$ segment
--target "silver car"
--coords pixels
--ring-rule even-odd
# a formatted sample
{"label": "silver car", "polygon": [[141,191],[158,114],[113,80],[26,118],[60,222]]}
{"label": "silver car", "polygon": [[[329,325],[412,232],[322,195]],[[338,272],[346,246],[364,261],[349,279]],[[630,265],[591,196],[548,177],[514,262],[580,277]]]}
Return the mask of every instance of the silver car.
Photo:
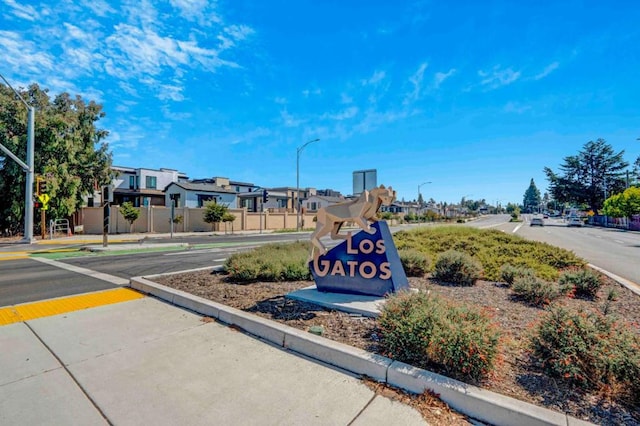
{"label": "silver car", "polygon": [[582,227],[583,226],[583,222],[579,217],[573,216],[568,218],[567,226],[570,227],[574,226],[578,227]]}
{"label": "silver car", "polygon": [[536,217],[538,216],[531,218],[530,226],[544,226],[544,222],[542,217]]}

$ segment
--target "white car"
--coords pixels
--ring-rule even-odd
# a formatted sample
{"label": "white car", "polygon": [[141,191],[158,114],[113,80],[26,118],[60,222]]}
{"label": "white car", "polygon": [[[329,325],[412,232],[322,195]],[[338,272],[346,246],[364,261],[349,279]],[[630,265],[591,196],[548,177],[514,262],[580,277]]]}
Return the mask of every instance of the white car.
{"label": "white car", "polygon": [[530,226],[544,226],[544,222],[542,217],[540,217],[536,216],[531,219]]}
{"label": "white car", "polygon": [[579,217],[573,216],[568,218],[567,226],[570,227],[574,226],[581,227],[583,226],[583,222]]}

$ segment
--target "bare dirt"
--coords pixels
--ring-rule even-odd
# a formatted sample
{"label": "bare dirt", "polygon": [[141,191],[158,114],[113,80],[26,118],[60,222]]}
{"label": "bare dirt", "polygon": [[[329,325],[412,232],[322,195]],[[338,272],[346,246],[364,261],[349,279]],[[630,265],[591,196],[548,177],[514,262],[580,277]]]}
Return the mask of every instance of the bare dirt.
{"label": "bare dirt", "polygon": [[[409,278],[411,287],[435,293],[452,300],[476,305],[488,312],[503,331],[501,355],[494,373],[479,385],[486,389],[521,400],[562,412],[581,419],[604,425],[640,425],[640,414],[637,409],[613,400],[606,394],[584,392],[549,377],[531,360],[526,345],[531,328],[545,310],[527,305],[513,298],[509,288],[499,283],[480,281],[473,287],[457,287],[441,285],[427,278]],[[307,331],[312,326],[322,326],[324,337],[373,352],[380,352],[377,320],[324,309],[316,305],[287,299],[284,295],[294,290],[312,285],[309,281],[273,283],[238,284],[227,282],[224,274],[208,271],[201,271],[155,278],[156,282]],[[608,292],[613,288],[618,296],[606,309],[627,321],[634,332],[640,334],[640,297],[605,277],[605,283],[595,301],[565,298],[560,302],[568,306],[604,310]],[[466,417],[454,411],[432,394],[413,395],[370,381],[366,381],[376,392],[408,404],[418,409],[429,424],[456,425],[471,424]]]}

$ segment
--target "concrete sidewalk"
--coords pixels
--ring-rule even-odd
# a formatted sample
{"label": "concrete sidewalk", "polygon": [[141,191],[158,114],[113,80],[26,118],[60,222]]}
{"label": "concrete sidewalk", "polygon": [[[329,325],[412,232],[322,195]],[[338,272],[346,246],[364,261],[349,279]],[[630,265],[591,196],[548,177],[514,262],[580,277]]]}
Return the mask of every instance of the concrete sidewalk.
{"label": "concrete sidewalk", "polygon": [[22,322],[0,327],[0,424],[25,424],[72,425],[115,424],[134,425],[143,424],[314,425],[358,425],[425,424],[419,413],[407,406],[376,395],[358,379],[342,371],[289,352],[214,321],[149,297]]}

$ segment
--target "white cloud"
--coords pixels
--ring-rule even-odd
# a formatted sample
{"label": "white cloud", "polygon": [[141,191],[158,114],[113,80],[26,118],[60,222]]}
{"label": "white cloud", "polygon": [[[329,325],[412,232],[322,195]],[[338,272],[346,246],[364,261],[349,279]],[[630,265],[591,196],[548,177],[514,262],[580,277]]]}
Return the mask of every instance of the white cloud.
{"label": "white cloud", "polygon": [[38,75],[45,71],[50,71],[54,69],[54,60],[53,56],[43,51],[32,41],[22,39],[18,33],[7,31],[0,31],[0,51],[2,51],[3,63],[3,67],[18,69],[23,73]]}
{"label": "white cloud", "polygon": [[39,14],[33,6],[27,5],[23,5],[19,4],[14,0],[2,0],[11,9],[11,13],[15,16],[19,18],[27,20],[32,21],[39,19]]}
{"label": "white cloud", "polygon": [[436,72],[434,77],[434,81],[433,84],[434,88],[438,89],[443,82],[454,74],[455,74],[456,70],[457,69],[453,68],[451,69],[445,73],[441,72]]}
{"label": "white cloud", "polygon": [[276,104],[284,105],[288,103],[288,100],[286,98],[282,97],[277,97],[273,99]]}
{"label": "white cloud", "polygon": [[340,98],[341,98],[340,102],[344,104],[350,104],[354,102],[353,98],[347,94],[345,93],[341,93]]}
{"label": "white cloud", "polygon": [[306,98],[307,98],[312,95],[314,95],[318,96],[322,94],[322,90],[318,88],[312,90],[306,89],[302,91],[302,95]]}
{"label": "white cloud", "polygon": [[304,120],[300,119],[295,119],[291,113],[290,115],[286,109],[280,111],[280,113],[283,123],[284,127],[297,127],[304,123]]}
{"label": "white cloud", "polygon": [[83,6],[89,9],[96,15],[100,17],[105,17],[109,14],[113,14],[116,12],[106,1],[102,0],[86,0],[81,2]]}
{"label": "white cloud", "polygon": [[338,121],[343,121],[354,117],[358,114],[359,110],[357,107],[353,106],[334,114],[326,113],[320,116],[320,119],[328,119]]}
{"label": "white cloud", "polygon": [[179,11],[180,15],[186,19],[191,21],[195,21],[204,26],[212,24],[218,24],[222,23],[222,19],[215,10],[216,3],[205,0],[170,0],[170,4]]}
{"label": "white cloud", "polygon": [[518,80],[521,74],[519,71],[514,71],[510,68],[504,69],[500,69],[499,65],[493,68],[490,72],[478,71],[478,75],[483,78],[480,83],[483,86],[487,86],[489,90],[495,89],[504,86],[508,85]]}
{"label": "white cloud", "polygon": [[428,66],[428,63],[422,63],[414,74],[409,77],[409,81],[413,86],[413,90],[406,95],[404,102],[405,105],[409,103],[414,102],[419,99],[422,88],[422,85],[424,77],[424,73]]}
{"label": "white cloud", "polygon": [[376,85],[382,81],[386,76],[386,75],[385,71],[375,71],[373,75],[368,79],[362,80],[362,84],[363,86],[370,85]]}
{"label": "white cloud", "polygon": [[533,77],[535,81],[536,80],[539,80],[549,75],[550,74],[559,67],[559,63],[558,62],[554,62],[545,67],[545,68],[542,72]]}
{"label": "white cloud", "polygon": [[175,84],[162,84],[158,86],[157,95],[158,99],[163,100],[171,100],[177,102],[183,101],[184,99],[183,90],[183,86],[179,83]]}

